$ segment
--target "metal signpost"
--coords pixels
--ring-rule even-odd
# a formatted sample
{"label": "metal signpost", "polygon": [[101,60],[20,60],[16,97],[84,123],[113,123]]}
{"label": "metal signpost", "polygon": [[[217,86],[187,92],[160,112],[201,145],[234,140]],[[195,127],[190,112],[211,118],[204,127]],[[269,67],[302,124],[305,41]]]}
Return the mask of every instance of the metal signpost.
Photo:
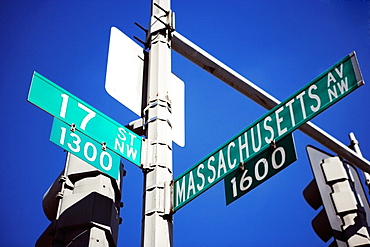
{"label": "metal signpost", "polygon": [[171,95],[169,94],[171,70],[171,37],[173,18],[170,8],[170,0],[153,0],[151,8],[151,20],[147,39],[149,43],[150,50],[149,52],[147,104],[144,111],[145,120],[146,136],[148,140],[146,159],[144,163],[144,189],[142,233],[142,246],[148,247],[153,246],[163,247],[172,246],[173,242],[172,229],[172,218],[170,211],[171,198],[170,194],[173,177],[172,170],[172,144],[171,125],[169,121],[172,112],[171,105]]}
{"label": "metal signpost", "polygon": [[34,72],[28,97],[28,101],[39,107],[69,125],[73,126],[84,134],[90,137],[101,144],[105,143],[106,147],[126,159],[139,166],[141,165],[141,156],[142,138],[81,100],[36,72]]}
{"label": "metal signpost", "polygon": [[226,203],[227,205],[231,203],[267,180],[297,160],[294,142],[293,138],[293,134],[290,134],[256,156],[254,158],[243,164],[240,168],[226,176],[224,180],[226,199]]}
{"label": "metal signpost", "polygon": [[332,105],[362,85],[363,81],[358,66],[357,60],[355,54],[351,53],[287,99],[276,106],[255,122],[246,128],[181,175],[175,179],[174,190],[174,210],[177,210],[199,195],[239,167],[237,165],[241,162],[245,163],[260,152],[267,149],[273,141],[277,142]]}

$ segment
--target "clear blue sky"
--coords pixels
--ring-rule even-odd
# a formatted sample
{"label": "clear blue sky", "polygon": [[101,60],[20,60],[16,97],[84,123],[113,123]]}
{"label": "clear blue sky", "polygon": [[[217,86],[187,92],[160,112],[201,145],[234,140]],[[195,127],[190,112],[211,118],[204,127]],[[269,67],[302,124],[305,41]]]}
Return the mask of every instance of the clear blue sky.
{"label": "clear blue sky", "polygon": [[[32,246],[49,223],[42,210],[41,202],[44,193],[63,169],[65,154],[62,149],[49,141],[53,117],[26,101],[33,71],[36,71],[112,118],[124,125],[135,119],[135,115],[107,94],[104,87],[110,27],[114,25],[131,37],[135,35],[144,39],[144,33],[133,24],[137,22],[146,27],[149,21],[150,1],[38,1],[0,0],[0,70],[1,76],[0,93],[1,125],[0,192],[0,241],[3,246],[20,247]],[[285,99],[351,52],[356,51],[365,82],[370,82],[370,1],[271,1],[244,1],[172,0],[172,8],[176,15],[176,30],[184,36],[280,100]],[[326,246],[311,229],[311,221],[317,213],[303,200],[302,191],[313,178],[304,147],[309,144],[324,148],[301,132],[294,131],[298,160],[281,172],[230,205],[225,205],[224,185],[222,181],[174,214],[174,242],[176,247],[192,246]],[[266,110],[173,51],[172,71],[184,81],[186,86],[186,146],[182,149],[174,143],[174,177],[179,175],[237,133],[263,115]],[[370,157],[369,126],[370,87],[366,84],[312,120],[314,123],[344,143],[349,144],[347,135],[352,131],[356,134],[365,157]],[[122,193],[125,206],[120,213],[124,221],[120,227],[118,246],[140,246],[143,175],[141,170],[131,163],[124,161],[127,172]]]}

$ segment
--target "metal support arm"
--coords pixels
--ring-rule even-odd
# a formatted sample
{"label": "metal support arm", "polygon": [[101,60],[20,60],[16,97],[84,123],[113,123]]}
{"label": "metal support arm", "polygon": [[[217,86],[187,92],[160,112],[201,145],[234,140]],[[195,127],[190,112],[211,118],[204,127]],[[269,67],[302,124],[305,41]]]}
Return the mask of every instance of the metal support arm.
{"label": "metal support arm", "polygon": [[[172,39],[172,49],[218,78],[268,110],[270,110],[281,102],[224,64],[200,48],[177,32],[174,32]],[[327,133],[311,122],[307,122],[298,129],[326,147],[362,170],[370,173],[370,162]]]}

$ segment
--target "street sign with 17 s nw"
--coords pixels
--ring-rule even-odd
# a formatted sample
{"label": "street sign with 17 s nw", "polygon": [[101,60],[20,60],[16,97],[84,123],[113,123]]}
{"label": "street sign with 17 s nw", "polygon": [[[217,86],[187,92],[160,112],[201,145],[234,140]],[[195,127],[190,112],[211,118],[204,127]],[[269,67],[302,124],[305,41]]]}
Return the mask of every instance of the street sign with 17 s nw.
{"label": "street sign with 17 s nw", "polygon": [[246,163],[261,152],[270,147],[271,142],[277,142],[334,104],[359,87],[364,84],[360,71],[355,53],[353,52],[335,64],[323,73],[287,99],[276,106],[252,124],[240,132],[175,179],[174,185],[173,202],[175,211],[179,209],[224,178],[239,167],[240,162]]}
{"label": "street sign with 17 s nw", "polygon": [[135,133],[129,130],[115,121],[86,103],[49,80],[36,72],[34,72],[28,97],[28,101],[32,103],[70,126],[74,125],[77,130],[101,144],[105,143],[106,147],[122,157],[139,166],[141,165],[140,159],[141,159],[142,138]]}

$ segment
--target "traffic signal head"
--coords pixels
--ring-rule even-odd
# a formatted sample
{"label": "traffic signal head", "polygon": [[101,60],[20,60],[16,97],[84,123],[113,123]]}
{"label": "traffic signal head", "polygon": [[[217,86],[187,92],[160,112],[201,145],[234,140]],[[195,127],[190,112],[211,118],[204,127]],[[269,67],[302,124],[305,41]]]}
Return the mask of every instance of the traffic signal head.
{"label": "traffic signal head", "polygon": [[[328,242],[333,236],[335,242],[340,246],[343,242],[344,237],[342,231],[342,220],[338,216],[331,198],[332,188],[327,182],[326,177],[331,175],[325,175],[323,168],[328,161],[333,158],[332,156],[313,147],[307,146],[307,151],[314,176],[314,178],[308,186],[304,189],[303,193],[304,197],[311,207],[317,210],[322,207],[320,211],[312,221],[312,226],[315,232],[324,242]],[[339,161],[342,166],[343,166],[338,157],[333,157],[336,159],[333,162]]]}
{"label": "traffic signal head", "polygon": [[321,207],[322,207],[320,211],[316,217],[312,220],[312,226],[315,232],[320,238],[322,241],[326,242],[333,237],[333,235],[329,220],[326,213],[325,208],[321,206],[323,206],[323,204],[318,187],[315,179],[313,179],[308,186],[304,189],[303,193],[304,197],[309,205],[314,209],[317,210]]}
{"label": "traffic signal head", "polygon": [[368,224],[370,211],[366,196],[365,195],[356,169],[349,164],[344,162],[337,156],[334,157],[326,153],[311,146],[307,146],[307,151],[314,176],[314,180],[304,189],[303,194],[307,202],[316,210],[323,206],[321,210],[318,214],[312,221],[313,228],[318,236],[325,242],[334,237],[334,241],[329,246],[370,246],[369,229]]}
{"label": "traffic signal head", "polygon": [[37,241],[36,246],[51,247],[53,243],[65,243],[69,241],[77,242],[87,237],[79,234],[83,234],[88,236],[97,232],[102,236],[106,236],[101,241],[109,242],[110,246],[115,246],[117,242],[118,232],[118,226],[122,220],[119,216],[121,204],[121,182],[125,172],[121,163],[120,175],[117,180],[101,172],[97,169],[72,154],[68,153],[67,158],[66,167],[51,186],[45,194],[43,200],[43,207],[46,217],[52,222]]}

